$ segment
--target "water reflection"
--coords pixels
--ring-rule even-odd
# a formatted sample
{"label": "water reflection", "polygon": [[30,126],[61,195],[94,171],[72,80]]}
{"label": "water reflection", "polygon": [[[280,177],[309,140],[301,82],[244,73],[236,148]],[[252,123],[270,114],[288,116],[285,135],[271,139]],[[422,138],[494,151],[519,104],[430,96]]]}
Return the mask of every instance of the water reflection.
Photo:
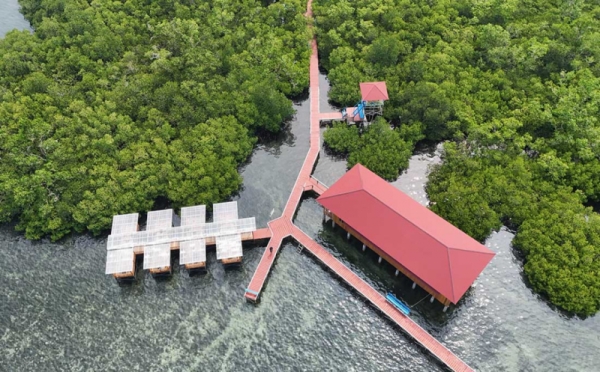
{"label": "water reflection", "polygon": [[[244,246],[244,264],[237,270],[225,272],[217,262],[214,251],[207,253],[208,273],[191,277],[175,263],[171,278],[158,281],[141,270],[133,284],[120,287],[104,273],[106,239],[81,234],[56,243],[27,241],[10,226],[0,227],[0,371],[123,370],[233,370],[256,371],[278,370],[435,371],[440,367],[367,304],[304,253],[298,253],[294,245],[287,243],[277,260],[258,307],[244,303],[243,292],[260,260],[264,247]],[[512,234],[504,230],[490,236],[486,244],[498,254],[459,305],[444,315],[439,304],[422,301],[414,309],[414,318],[472,366],[482,371],[600,370],[600,323],[598,315],[584,320],[564,317],[546,305],[521,279],[522,266],[511,250]],[[279,138],[263,139],[241,171],[245,185],[238,195],[240,216],[256,216],[258,227],[281,213],[308,149],[308,101],[295,102],[296,116]],[[381,292],[391,290],[411,305],[423,298],[423,290],[411,290],[406,278],[394,277],[393,270],[345,239],[344,233],[321,224],[321,209],[311,197],[303,201],[295,222]],[[411,158],[409,170],[393,184],[425,205],[428,201],[423,190],[427,166],[440,160],[435,150],[425,150]],[[346,171],[346,161],[329,156],[322,149],[314,176],[330,186]],[[26,21],[16,12],[17,0],[0,1],[0,35],[13,28],[27,29]],[[321,76],[321,112],[337,110],[326,102],[327,80]]]}
{"label": "water reflection", "polygon": [[2,0],[0,3],[0,37],[2,37],[8,32],[14,29],[21,30],[31,30],[29,23],[23,16],[19,11],[20,7],[18,0]]}
{"label": "water reflection", "polygon": [[310,109],[308,101],[294,103],[296,113],[293,120],[287,124],[283,134],[277,139],[262,140],[253,153],[249,162],[242,168],[240,173],[244,179],[243,188],[233,200],[238,200],[238,205],[240,216],[256,216],[257,227],[264,227],[269,220],[281,215],[289,194],[309,148],[309,127],[305,124],[309,121]]}
{"label": "water reflection", "polygon": [[[565,316],[548,305],[545,300],[531,290],[523,279],[522,258],[516,254],[511,244],[514,234],[505,228],[489,237],[484,244],[497,254],[456,307],[451,307],[447,313],[443,313],[441,304],[422,301],[414,308],[410,316],[473,367],[483,371],[600,371],[600,318],[596,316],[584,320]],[[385,262],[378,264],[376,255],[368,250],[363,253],[359,242],[346,240],[346,232],[322,223],[322,210],[314,198],[307,198],[302,201],[295,223],[359,274],[365,280],[382,292],[392,291],[408,304],[415,304],[428,294],[420,288],[412,290],[410,279],[401,276],[395,277],[393,267]],[[430,166],[439,163],[441,146],[419,149],[409,162],[409,168],[392,184],[424,205],[429,205],[424,188]],[[330,185],[343,175],[346,169],[346,160],[330,156],[322,151],[315,174],[324,182]]]}

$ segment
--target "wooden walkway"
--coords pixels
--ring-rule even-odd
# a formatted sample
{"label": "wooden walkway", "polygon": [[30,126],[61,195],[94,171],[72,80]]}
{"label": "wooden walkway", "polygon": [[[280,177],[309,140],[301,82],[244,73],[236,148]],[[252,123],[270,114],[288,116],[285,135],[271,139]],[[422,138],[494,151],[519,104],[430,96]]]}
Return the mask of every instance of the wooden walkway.
{"label": "wooden walkway", "polygon": [[[293,230],[292,220],[303,193],[305,184],[313,184],[311,174],[320,150],[319,88],[318,83],[319,79],[317,44],[314,38],[311,43],[312,53],[310,59],[310,84],[309,89],[310,111],[310,147],[301,169],[293,187],[281,217],[268,223],[271,233],[271,238],[247,289],[245,295],[246,299],[253,301],[257,301],[266,279],[269,273],[282,242],[284,238],[291,235]],[[312,16],[311,1],[309,0],[308,5],[307,16]]]}
{"label": "wooden walkway", "polygon": [[327,113],[320,113],[319,117],[319,121],[327,122],[334,121],[341,121],[342,119],[342,113],[340,112],[331,112]]}
{"label": "wooden walkway", "polygon": [[253,240],[260,240],[267,239],[271,237],[271,231],[268,227],[266,228],[259,229],[253,232]]}
{"label": "wooden walkway", "polygon": [[323,194],[327,189],[328,187],[316,179],[312,177],[311,177],[304,183],[303,188],[304,192],[308,191],[312,191],[319,195]]}
{"label": "wooden walkway", "polygon": [[368,300],[378,309],[390,319],[401,327],[403,331],[424,347],[434,356],[449,367],[452,371],[473,371],[470,367],[411,319],[400,312],[385,299],[385,297],[367,283],[301,230],[295,226],[293,226],[292,236],[307,250],[351,287],[355,289],[358,293]]}
{"label": "wooden walkway", "polygon": [[[301,199],[303,192],[312,191],[320,195],[328,188],[311,176],[315,164],[319,154],[320,146],[320,120],[331,120],[342,115],[337,113],[319,113],[319,90],[318,83],[319,79],[317,44],[314,38],[311,43],[312,53],[310,59],[310,85],[309,89],[310,109],[310,148],[286,204],[282,216],[268,223],[268,232],[263,229],[254,235],[270,239],[256,270],[245,292],[245,299],[256,302],[259,297],[272,266],[284,239],[291,236],[349,285],[369,301],[378,309],[401,328],[407,334],[453,371],[467,372],[472,371],[470,367],[411,319],[405,316],[386,301],[384,296],[373,288],[292,223],[293,218]],[[312,17],[312,0],[308,0],[306,16]]]}

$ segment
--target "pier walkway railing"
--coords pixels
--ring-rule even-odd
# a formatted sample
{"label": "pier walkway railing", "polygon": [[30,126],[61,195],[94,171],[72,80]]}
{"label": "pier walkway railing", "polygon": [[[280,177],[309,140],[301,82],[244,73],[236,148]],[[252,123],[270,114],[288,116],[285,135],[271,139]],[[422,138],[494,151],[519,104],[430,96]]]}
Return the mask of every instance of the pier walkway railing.
{"label": "pier walkway railing", "polygon": [[[379,310],[398,325],[407,334],[453,371],[467,372],[472,370],[469,366],[411,319],[400,312],[385,300],[385,296],[378,292],[295,225],[292,221],[302,196],[303,192],[310,190],[320,195],[327,190],[326,186],[311,175],[320,150],[320,123],[322,119],[328,119],[337,118],[337,114],[319,112],[319,83],[318,56],[316,39],[314,37],[311,43],[312,53],[310,59],[310,86],[309,90],[310,102],[310,148],[286,204],[282,216],[269,222],[270,239],[256,270],[245,292],[245,298],[250,301],[257,302],[284,238],[291,236],[322,263],[375,306]],[[306,16],[312,18],[312,0],[308,0]],[[266,237],[268,233],[260,234]]]}

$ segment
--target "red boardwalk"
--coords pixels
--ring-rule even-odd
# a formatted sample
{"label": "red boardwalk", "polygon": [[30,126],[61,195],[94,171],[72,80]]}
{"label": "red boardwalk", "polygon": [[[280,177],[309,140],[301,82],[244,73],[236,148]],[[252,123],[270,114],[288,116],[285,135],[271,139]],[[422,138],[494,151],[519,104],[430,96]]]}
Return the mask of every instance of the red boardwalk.
{"label": "red boardwalk", "polygon": [[[409,335],[453,371],[473,371],[470,367],[409,318],[400,313],[397,309],[388,303],[383,296],[364,281],[298,228],[292,222],[294,215],[304,191],[313,191],[320,195],[328,188],[311,176],[313,168],[318,156],[320,147],[320,120],[338,118],[339,113],[329,113],[323,114],[319,112],[318,63],[317,44],[314,38],[311,43],[312,53],[310,60],[310,85],[309,89],[310,103],[310,148],[284,209],[282,216],[268,223],[268,231],[264,229],[258,230],[254,235],[270,239],[256,270],[246,290],[245,297],[251,301],[257,301],[275,259],[283,241],[287,237],[292,236],[318,259],[398,325]],[[312,18],[311,0],[308,1],[306,16]]]}
{"label": "red boardwalk", "polygon": [[322,121],[328,121],[337,120],[341,121],[342,119],[342,113],[340,112],[331,112],[329,113],[320,113],[319,116],[319,120]]}
{"label": "red boardwalk", "polygon": [[248,300],[257,301],[259,294],[270,271],[273,263],[284,238],[291,235],[293,225],[290,219],[282,217],[271,221],[268,224],[271,234],[271,239],[270,239],[257,268],[246,291],[245,296]]}
{"label": "red boardwalk", "polygon": [[323,194],[327,189],[327,186],[326,186],[316,179],[312,177],[308,177],[310,178],[304,183],[303,188],[304,191],[312,191],[319,195]]}
{"label": "red boardwalk", "polygon": [[[287,202],[281,217],[268,223],[271,233],[271,238],[255,272],[251,281],[246,290],[245,297],[249,300],[256,301],[264,284],[283,239],[292,234],[292,220],[304,190],[304,185],[312,183],[311,173],[319,153],[320,145],[319,110],[319,96],[318,79],[319,75],[318,66],[317,47],[316,40],[312,39],[312,53],[310,59],[310,86],[309,90],[310,102],[310,148]],[[311,15],[311,3],[309,0],[307,14]]]}
{"label": "red boardwalk", "polygon": [[318,244],[296,226],[293,226],[292,236],[303,246],[338,276],[368,300],[389,318],[401,327],[404,331],[441,361],[445,363],[452,371],[471,371],[473,370],[426,331],[408,317],[399,312],[397,309],[387,302],[384,296],[374,289],[326,250]]}
{"label": "red boardwalk", "polygon": [[267,239],[271,237],[271,232],[269,228],[268,227],[266,228],[259,229],[253,232],[253,240],[258,240]]}

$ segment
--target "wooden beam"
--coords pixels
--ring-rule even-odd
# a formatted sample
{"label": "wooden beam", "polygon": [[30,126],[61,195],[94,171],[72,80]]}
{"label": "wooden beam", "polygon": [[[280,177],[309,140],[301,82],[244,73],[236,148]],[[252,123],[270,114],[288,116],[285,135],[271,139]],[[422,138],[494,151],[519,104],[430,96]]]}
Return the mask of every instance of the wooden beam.
{"label": "wooden beam", "polygon": [[242,259],[242,257],[233,257],[235,258],[230,258],[221,260],[221,263],[225,265],[240,263],[241,263]]}
{"label": "wooden beam", "polygon": [[189,270],[200,269],[204,269],[206,266],[206,262],[197,262],[199,263],[186,264],[184,265],[185,269]]}
{"label": "wooden beam", "polygon": [[155,275],[162,274],[170,274],[171,272],[171,267],[169,266],[164,266],[166,267],[154,268],[153,268],[149,270],[151,274]]}
{"label": "wooden beam", "polygon": [[122,279],[126,279],[133,278],[135,275],[135,270],[127,272],[113,274],[113,277],[118,280]]}

